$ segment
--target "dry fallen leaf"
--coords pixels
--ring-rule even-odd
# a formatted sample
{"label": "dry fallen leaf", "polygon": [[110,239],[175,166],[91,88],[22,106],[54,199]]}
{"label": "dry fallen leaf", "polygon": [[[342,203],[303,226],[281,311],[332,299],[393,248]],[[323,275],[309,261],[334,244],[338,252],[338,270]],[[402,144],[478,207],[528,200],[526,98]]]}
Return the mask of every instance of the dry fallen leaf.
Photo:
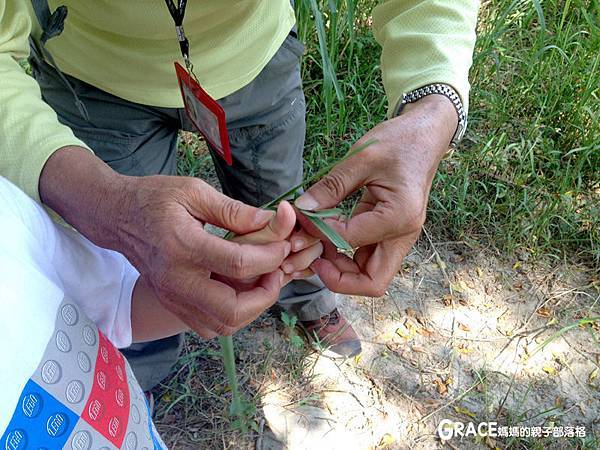
{"label": "dry fallen leaf", "polygon": [[382,438],[378,445],[378,447],[382,447],[383,448],[391,446],[395,441],[395,437],[390,434],[386,433]]}
{"label": "dry fallen leaf", "polygon": [[433,332],[426,328],[420,328],[418,331],[422,336],[427,337],[427,338],[432,336]]}
{"label": "dry fallen leaf", "polygon": [[536,315],[537,314],[542,317],[549,317],[551,316],[551,312],[547,307],[543,306],[536,311]]}
{"label": "dry fallen leaf", "polygon": [[412,348],[413,351],[416,352],[425,354],[429,354],[427,350],[424,347],[416,345],[413,345]]}
{"label": "dry fallen leaf", "polygon": [[556,396],[554,403],[554,405],[556,408],[560,408],[562,407],[564,402],[562,398],[560,396]]}
{"label": "dry fallen leaf", "polygon": [[407,339],[408,339],[412,336],[411,335],[404,327],[400,327],[395,330],[395,333],[402,338]]}
{"label": "dry fallen leaf", "polygon": [[437,390],[440,395],[446,395],[448,392],[448,387],[443,381],[438,378],[435,378],[433,381]]}
{"label": "dry fallen leaf", "polygon": [[454,406],[454,410],[459,414],[466,415],[472,418],[476,418],[476,414],[468,409],[460,406]]}
{"label": "dry fallen leaf", "polygon": [[493,439],[488,436],[485,436],[484,438],[484,442],[487,447],[493,450],[499,450],[501,449],[497,446],[497,442]]}
{"label": "dry fallen leaf", "polygon": [[445,294],[442,298],[443,304],[448,307],[452,306],[453,302],[453,296],[450,294]]}
{"label": "dry fallen leaf", "polygon": [[458,322],[458,328],[463,331],[468,332],[472,331],[471,330],[468,326],[460,322]]}
{"label": "dry fallen leaf", "polygon": [[543,371],[552,376],[557,375],[557,371],[554,367],[547,365],[542,368]]}
{"label": "dry fallen leaf", "polygon": [[458,281],[460,282],[455,283],[451,283],[452,290],[460,293],[464,293],[464,292],[468,291],[468,287],[464,281],[462,280]]}
{"label": "dry fallen leaf", "polygon": [[589,374],[588,379],[588,383],[590,383],[590,384],[597,378],[598,374],[598,368],[596,368]]}
{"label": "dry fallen leaf", "polygon": [[467,355],[468,354],[473,353],[474,349],[470,348],[465,344],[461,344],[453,348],[459,352],[459,353]]}

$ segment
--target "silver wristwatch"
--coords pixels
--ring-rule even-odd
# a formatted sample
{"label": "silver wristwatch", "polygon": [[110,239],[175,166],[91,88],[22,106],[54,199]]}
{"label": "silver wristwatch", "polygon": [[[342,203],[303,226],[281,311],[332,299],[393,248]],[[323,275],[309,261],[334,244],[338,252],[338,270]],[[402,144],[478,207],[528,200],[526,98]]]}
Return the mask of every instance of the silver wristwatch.
{"label": "silver wristwatch", "polygon": [[393,116],[397,116],[401,114],[406,104],[413,103],[428,95],[435,94],[445,95],[453,104],[458,115],[458,123],[456,131],[450,143],[452,151],[457,146],[462,139],[467,127],[467,117],[465,112],[459,95],[451,86],[444,84],[430,84],[404,94],[402,100],[399,104],[396,112]]}

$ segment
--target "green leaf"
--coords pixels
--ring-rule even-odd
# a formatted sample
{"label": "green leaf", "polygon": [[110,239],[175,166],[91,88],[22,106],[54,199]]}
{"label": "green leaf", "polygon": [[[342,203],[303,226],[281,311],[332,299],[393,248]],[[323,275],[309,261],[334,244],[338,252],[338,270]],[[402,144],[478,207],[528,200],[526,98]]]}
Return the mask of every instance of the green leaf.
{"label": "green leaf", "polygon": [[338,217],[342,215],[343,211],[339,208],[328,209],[315,211],[311,211],[302,209],[299,210],[306,216],[322,218],[327,218]]}
{"label": "green leaf", "polygon": [[327,239],[334,245],[338,248],[347,251],[353,251],[353,249],[348,242],[344,239],[332,228],[319,217],[314,217],[305,214],[305,217],[312,222]]}
{"label": "green leaf", "polygon": [[332,64],[327,47],[326,32],[322,14],[317,4],[316,0],[309,0],[310,9],[311,9],[314,17],[319,45],[319,52],[321,56],[322,62],[323,76],[325,84],[331,84],[334,88],[338,101],[343,103],[344,99],[337,78],[337,76]]}
{"label": "green leaf", "polygon": [[219,339],[221,349],[221,353],[230,388],[232,393],[232,402],[230,406],[230,415],[239,417],[243,416],[242,405],[243,405],[239,390],[236,371],[234,348],[232,336],[221,336]]}
{"label": "green leaf", "polygon": [[331,171],[334,166],[361,152],[370,146],[378,142],[378,139],[371,139],[356,147],[349,150],[347,154],[338,160],[331,163],[324,167],[316,173],[271,201],[260,207],[263,209],[268,209],[279,204],[282,201],[291,197],[295,200],[299,194],[299,190],[314,183]]}
{"label": "green leaf", "polygon": [[546,23],[543,9],[540,0],[533,0],[533,3],[537,13],[540,26],[542,31],[545,33],[547,32],[546,25]]}

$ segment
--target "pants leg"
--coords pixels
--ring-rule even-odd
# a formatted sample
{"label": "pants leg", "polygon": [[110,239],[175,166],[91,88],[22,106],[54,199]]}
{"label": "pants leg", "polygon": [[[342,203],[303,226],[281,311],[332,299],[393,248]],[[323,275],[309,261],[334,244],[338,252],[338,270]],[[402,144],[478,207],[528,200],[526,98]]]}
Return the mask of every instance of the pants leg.
{"label": "pants leg", "polygon": [[[131,103],[71,77],[67,77],[80,98],[84,102],[90,117],[89,123],[82,118],[74,103],[72,94],[68,91],[52,67],[48,66],[32,49],[31,65],[33,73],[41,88],[43,99],[56,111],[59,121],[71,128],[76,136],[92,148],[96,155],[118,172],[129,175],[169,174],[174,175],[176,171],[176,152],[177,134],[180,127],[180,115],[176,109],[157,108]],[[176,362],[183,343],[183,335],[178,335],[152,342],[135,344],[123,350],[143,390],[149,390],[169,374],[172,366]]]}
{"label": "pants leg", "polygon": [[[291,33],[276,54],[251,84],[218,101],[226,112],[228,130],[234,165],[228,166],[215,152],[211,153],[223,191],[228,195],[251,205],[260,206],[302,181],[303,152],[306,126],[305,121],[306,108],[301,79],[299,59],[303,52],[303,46]],[[319,278],[315,276],[307,280],[297,280],[287,285],[282,291],[279,302],[282,307],[299,316],[300,320],[314,320],[332,311],[336,306],[335,295],[324,287]],[[184,120],[184,127],[192,131],[192,125]]]}

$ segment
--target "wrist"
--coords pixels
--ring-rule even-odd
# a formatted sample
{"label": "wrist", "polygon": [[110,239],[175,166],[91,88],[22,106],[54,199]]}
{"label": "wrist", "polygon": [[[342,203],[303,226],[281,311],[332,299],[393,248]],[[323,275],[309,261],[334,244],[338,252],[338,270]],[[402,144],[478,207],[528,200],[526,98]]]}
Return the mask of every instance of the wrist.
{"label": "wrist", "polygon": [[62,218],[94,243],[105,248],[118,249],[120,240],[118,234],[120,227],[118,220],[126,217],[127,207],[131,202],[131,186],[126,177],[116,172],[85,148],[76,146],[70,146],[59,149],[50,156],[41,173],[39,183],[39,192],[42,202],[59,214]]}
{"label": "wrist", "polygon": [[457,129],[459,119],[454,105],[448,97],[438,94],[430,94],[412,103],[406,104],[402,112],[402,116],[411,117],[418,121],[431,130],[435,132],[436,140],[436,145],[432,147],[438,151],[440,159],[444,157],[447,153]]}

